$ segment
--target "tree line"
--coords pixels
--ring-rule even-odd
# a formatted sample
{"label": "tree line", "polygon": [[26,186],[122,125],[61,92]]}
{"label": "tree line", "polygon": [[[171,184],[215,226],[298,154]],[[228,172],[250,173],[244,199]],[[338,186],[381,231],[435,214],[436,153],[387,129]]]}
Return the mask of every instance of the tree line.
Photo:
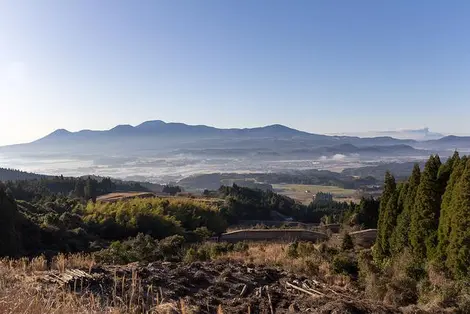
{"label": "tree line", "polygon": [[456,152],[442,164],[438,155],[431,155],[422,171],[416,163],[410,176],[406,181],[397,183],[393,176],[387,171],[384,181],[384,190],[380,200],[380,206],[378,222],[378,234],[374,250],[374,256],[377,261],[383,262],[398,255],[406,250],[412,251],[417,263],[422,265],[430,263],[440,268],[456,279],[470,279],[470,223],[470,159],[466,156],[462,157]]}

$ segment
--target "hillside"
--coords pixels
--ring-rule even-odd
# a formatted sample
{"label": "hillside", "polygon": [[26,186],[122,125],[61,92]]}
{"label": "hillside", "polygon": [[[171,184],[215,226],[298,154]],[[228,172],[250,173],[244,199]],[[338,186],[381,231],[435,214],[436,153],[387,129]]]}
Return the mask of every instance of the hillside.
{"label": "hillside", "polygon": [[0,168],[0,181],[6,181],[25,180],[29,180],[45,178],[47,176],[38,174],[23,171],[19,170],[13,169]]}

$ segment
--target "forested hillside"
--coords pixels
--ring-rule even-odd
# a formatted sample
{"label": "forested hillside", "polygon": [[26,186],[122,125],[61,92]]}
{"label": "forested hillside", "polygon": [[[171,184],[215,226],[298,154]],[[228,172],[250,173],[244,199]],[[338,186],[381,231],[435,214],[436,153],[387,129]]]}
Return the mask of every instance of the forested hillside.
{"label": "forested hillside", "polygon": [[18,170],[14,169],[0,168],[0,181],[6,181],[25,180],[29,180],[45,178],[47,176],[38,174]]}
{"label": "forested hillside", "polygon": [[466,156],[460,157],[457,152],[443,164],[438,155],[431,156],[422,170],[416,165],[407,181],[397,185],[394,178],[389,172],[385,176],[385,184],[380,203],[380,214],[378,224],[378,236],[374,249],[374,256],[377,261],[382,262],[394,259],[404,252],[411,252],[415,260],[411,261],[415,268],[424,270],[432,266],[442,270],[453,278],[463,280],[470,280],[470,159]]}
{"label": "forested hillside", "polygon": [[[104,202],[96,201],[96,195],[115,190],[117,185],[111,180],[106,178],[100,181],[92,179],[54,177],[40,180],[28,180],[9,182],[0,186],[0,256],[38,255],[47,252],[54,254],[61,252],[86,252],[99,250],[108,247],[112,241],[123,241],[140,233],[148,235],[157,240],[172,236],[181,236],[187,242],[199,241],[208,237],[224,232],[229,224],[235,224],[242,220],[271,220],[272,213],[278,213],[302,222],[338,221],[356,211],[356,205],[344,203],[332,202],[326,204],[313,202],[307,207],[287,197],[269,191],[255,190],[234,185],[230,187],[223,187],[202,198],[175,197],[125,200],[114,202]],[[139,184],[126,187],[134,190],[142,188]]]}

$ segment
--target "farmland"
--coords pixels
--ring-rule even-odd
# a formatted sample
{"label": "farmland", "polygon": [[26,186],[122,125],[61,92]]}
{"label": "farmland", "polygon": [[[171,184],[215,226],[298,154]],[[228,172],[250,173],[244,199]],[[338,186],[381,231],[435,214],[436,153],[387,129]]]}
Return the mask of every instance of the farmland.
{"label": "farmland", "polygon": [[277,184],[273,185],[275,192],[290,197],[303,203],[303,204],[307,204],[311,202],[314,195],[319,192],[327,193],[331,193],[336,201],[352,201],[356,202],[360,197],[358,191],[353,189],[346,189],[334,186],[313,185],[293,184]]}

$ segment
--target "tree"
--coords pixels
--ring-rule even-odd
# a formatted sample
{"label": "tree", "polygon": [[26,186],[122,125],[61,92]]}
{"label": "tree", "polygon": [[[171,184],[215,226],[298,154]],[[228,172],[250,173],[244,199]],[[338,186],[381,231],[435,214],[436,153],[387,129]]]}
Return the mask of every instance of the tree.
{"label": "tree", "polygon": [[[382,260],[385,256],[387,252],[383,246],[388,239],[383,238],[387,235],[384,220],[386,213],[388,204],[393,195],[396,193],[396,184],[395,179],[388,170],[385,175],[384,184],[384,190],[380,199],[379,216],[377,230],[378,228],[376,242],[374,248],[374,257],[379,260]],[[392,202],[390,206],[394,203]]]}
{"label": "tree", "polygon": [[165,185],[162,191],[163,193],[167,193],[173,196],[182,191],[180,187],[179,186]]}
{"label": "tree", "polygon": [[459,154],[456,150],[453,155],[449,158],[447,159],[446,163],[442,164],[439,169],[438,174],[438,182],[440,190],[441,195],[444,194],[447,185],[449,180],[455,164],[460,160]]}
{"label": "tree", "polygon": [[396,225],[396,221],[398,214],[398,206],[399,190],[395,190],[392,194],[387,204],[382,223],[380,231],[381,243],[382,248],[384,256],[390,256],[390,239]]}
{"label": "tree", "polygon": [[447,258],[447,248],[449,244],[449,238],[451,230],[452,206],[452,201],[456,185],[459,181],[465,169],[467,159],[464,155],[461,160],[458,156],[454,157],[453,165],[453,169],[449,179],[442,199],[440,216],[438,230],[438,243],[436,260],[443,266]]}
{"label": "tree", "polygon": [[16,228],[19,213],[18,215],[17,207],[15,201],[8,196],[5,191],[3,186],[0,186],[0,256],[14,256],[20,252],[21,248],[21,243]]}
{"label": "tree", "polygon": [[449,243],[447,250],[447,258],[446,265],[451,271],[456,278],[463,279],[470,279],[470,202],[470,160],[467,160],[465,168],[456,186],[452,196],[451,205],[451,221]]}
{"label": "tree", "polygon": [[420,183],[418,187],[413,211],[411,217],[410,238],[413,251],[419,259],[424,259],[433,255],[437,245],[437,233],[440,205],[440,188],[438,180],[438,172],[441,164],[438,156],[436,155],[430,157],[425,166],[420,179]]}
{"label": "tree", "polygon": [[379,213],[379,201],[378,201],[371,197],[369,198],[362,197],[360,202],[357,207],[357,223],[362,225],[365,228],[377,228],[377,224]]}
{"label": "tree", "polygon": [[[402,212],[398,215],[397,220],[397,225],[392,235],[391,242],[391,249],[394,254],[401,252],[404,248],[409,246],[409,231],[411,220],[411,214],[413,210],[416,194],[417,189],[419,185],[420,181],[421,172],[418,164],[415,164],[413,169],[412,174],[408,180],[406,190],[406,194],[402,193],[400,198],[400,202],[403,202],[403,208]],[[404,202],[402,199],[404,196]],[[405,192],[405,189],[402,191]]]}
{"label": "tree", "polygon": [[97,193],[97,181],[91,178],[92,177],[87,177],[89,178],[86,181],[84,191],[84,196],[86,200],[90,200],[90,199],[94,202],[96,201]]}

